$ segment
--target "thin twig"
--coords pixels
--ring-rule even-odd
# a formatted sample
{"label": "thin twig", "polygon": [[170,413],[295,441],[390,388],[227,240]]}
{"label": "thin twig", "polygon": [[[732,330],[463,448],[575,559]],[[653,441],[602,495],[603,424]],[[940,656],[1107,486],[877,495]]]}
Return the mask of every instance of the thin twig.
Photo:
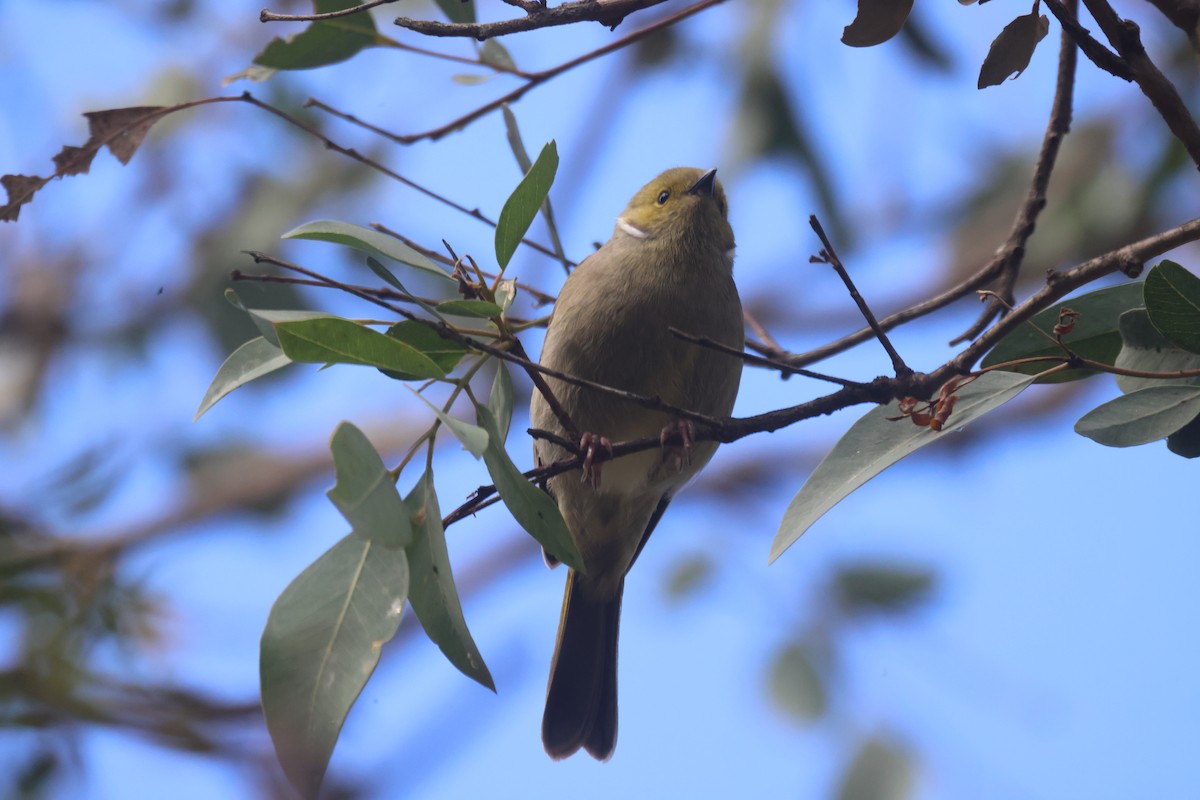
{"label": "thin twig", "polygon": [[666,0],[573,0],[548,9],[544,4],[525,2],[518,3],[527,16],[485,23],[450,23],[401,17],[394,19],[396,25],[421,34],[431,36],[472,38],[480,41],[513,33],[564,25],[587,21],[596,21],[614,29],[630,14],[660,4]]}
{"label": "thin twig", "polygon": [[657,411],[695,422],[708,427],[720,427],[722,420],[665,402],[660,397],[641,395],[549,368],[502,348],[488,344],[466,335],[440,321],[425,318],[379,297],[372,293],[327,277],[307,268],[258,251],[245,251],[258,263],[268,263],[303,274],[333,288],[337,288],[388,310],[406,319],[417,321],[437,332],[439,336],[460,343],[472,350],[478,351],[556,379],[599,392]]}
{"label": "thin twig", "polygon": [[692,335],[670,326],[667,330],[675,336],[683,340],[736,357],[748,364],[778,371],[786,376],[795,375],[832,383],[845,387],[850,386],[862,385],[861,382],[852,381],[800,368],[749,353],[705,337]]}
{"label": "thin twig", "polygon": [[[1038,217],[1046,206],[1046,193],[1062,141],[1071,128],[1077,57],[1076,41],[1064,26],[1060,39],[1060,49],[1055,92],[1047,125],[1028,190],[1013,222],[1009,235],[997,254],[997,294],[989,300],[984,311],[972,326],[950,342],[952,346],[971,339],[983,331],[992,320],[1014,302],[1014,288],[1024,260],[1026,244],[1035,230]],[[1074,15],[1078,0],[1067,0],[1067,11]]]}
{"label": "thin twig", "polygon": [[[701,0],[693,5],[604,46],[545,70],[524,73],[525,83],[504,95],[465,114],[443,125],[417,134],[401,135],[391,133],[361,121],[351,115],[339,112],[315,100],[310,100],[309,104],[339,116],[400,144],[409,144],[427,139],[435,141],[508,104],[513,104],[534,88],[567,71],[627,46],[725,0]],[[580,0],[593,7],[603,5],[591,0]],[[455,26],[447,23],[429,23],[439,25]],[[557,6],[554,12],[565,6]]]}
{"label": "thin twig", "polygon": [[303,15],[278,14],[264,8],[260,13],[260,21],[264,23],[278,21],[318,21],[332,19],[366,12],[372,8],[398,1],[396,0],[370,0],[356,6],[329,12]]}
{"label": "thin twig", "polygon": [[828,263],[842,280],[868,325],[891,359],[896,377],[906,377],[912,373],[892,344],[863,297],[862,297],[837,254],[819,221],[815,215],[811,215],[808,222],[823,244],[822,252],[809,260],[818,263]]}

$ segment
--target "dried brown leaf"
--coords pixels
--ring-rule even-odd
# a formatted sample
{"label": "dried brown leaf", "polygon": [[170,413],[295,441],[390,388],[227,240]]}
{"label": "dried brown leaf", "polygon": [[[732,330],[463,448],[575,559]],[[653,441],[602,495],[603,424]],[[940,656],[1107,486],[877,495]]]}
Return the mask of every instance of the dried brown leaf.
{"label": "dried brown leaf", "polygon": [[85,174],[90,169],[90,165],[99,147],[90,146],[78,147],[67,145],[53,158],[56,168],[56,177],[71,175]]}
{"label": "dried brown leaf", "polygon": [[8,203],[0,209],[0,221],[17,221],[21,206],[29,201],[37,190],[38,190],[48,182],[49,178],[11,174],[0,176],[0,183],[6,191],[8,196]]}
{"label": "dried brown leaf", "polygon": [[135,107],[94,112],[88,112],[83,115],[88,119],[90,137],[84,148],[104,146],[123,164],[127,164],[153,124],[167,114],[171,109],[156,105],[155,107]]}
{"label": "dried brown leaf", "polygon": [[124,108],[85,113],[89,126],[89,139],[81,146],[66,145],[53,158],[56,169],[54,174],[48,177],[28,176],[12,174],[0,176],[0,183],[8,192],[8,203],[0,209],[0,221],[16,221],[19,215],[20,207],[31,200],[34,194],[52,179],[87,173],[96,154],[104,146],[123,164],[127,164],[154,123],[179,107],[152,106]]}

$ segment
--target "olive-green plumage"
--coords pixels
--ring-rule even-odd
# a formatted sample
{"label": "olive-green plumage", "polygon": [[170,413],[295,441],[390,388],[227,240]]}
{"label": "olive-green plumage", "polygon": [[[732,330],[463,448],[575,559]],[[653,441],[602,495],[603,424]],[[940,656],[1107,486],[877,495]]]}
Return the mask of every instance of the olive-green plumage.
{"label": "olive-green plumage", "polygon": [[[740,359],[686,342],[670,333],[670,327],[741,349],[744,335],[741,306],[732,275],[734,236],[727,219],[725,193],[712,171],[678,168],[666,171],[642,188],[619,217],[612,238],[571,273],[559,295],[542,352],[541,363],[555,370],[642,395],[657,396],[671,405],[718,417],[730,414],[742,372]],[[546,752],[556,759],[568,757],[582,747],[599,760],[611,757],[615,745],[617,721],[616,674],[619,619],[624,577],[672,496],[706,464],[717,448],[714,442],[699,442],[685,455],[677,448],[653,449],[602,463],[598,487],[574,472],[552,478],[548,485],[584,559],[586,574],[569,571],[557,642],[550,673],[542,735]],[[616,442],[658,435],[679,421],[631,402],[549,378],[549,386],[580,432]],[[534,427],[565,434],[563,427],[541,394],[535,391],[530,411]],[[572,454],[541,438],[535,441],[535,460],[545,465]]]}

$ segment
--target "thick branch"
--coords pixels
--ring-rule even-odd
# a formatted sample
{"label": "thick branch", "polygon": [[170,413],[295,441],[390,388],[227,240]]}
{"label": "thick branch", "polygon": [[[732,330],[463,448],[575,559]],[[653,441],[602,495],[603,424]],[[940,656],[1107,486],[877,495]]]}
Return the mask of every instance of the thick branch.
{"label": "thick branch", "polygon": [[1165,121],[1172,133],[1183,145],[1193,162],[1200,170],[1200,128],[1173,85],[1151,60],[1145,50],[1140,38],[1140,30],[1136,23],[1120,18],[1106,0],[1083,0],[1086,6],[1117,52],[1129,66],[1135,81]]}

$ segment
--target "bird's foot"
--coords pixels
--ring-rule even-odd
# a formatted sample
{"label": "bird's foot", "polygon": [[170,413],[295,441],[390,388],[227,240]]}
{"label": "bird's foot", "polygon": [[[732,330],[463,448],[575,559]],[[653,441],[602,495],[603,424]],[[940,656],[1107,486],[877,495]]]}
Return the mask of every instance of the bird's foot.
{"label": "bird's foot", "polygon": [[[694,436],[694,426],[692,422],[685,420],[677,420],[664,427],[660,435],[660,445],[663,450],[663,460],[673,459],[676,472],[682,472],[685,465],[691,465],[691,452]],[[680,437],[681,445],[668,445],[669,440],[676,434]]]}
{"label": "bird's foot", "polygon": [[601,482],[601,469],[602,463],[593,463],[598,450],[602,449],[607,452],[609,459],[613,453],[613,447],[611,441],[607,438],[590,433],[584,433],[581,437],[579,444],[580,449],[584,452],[584,459],[581,474],[581,482],[590,482],[594,489],[599,489]]}

